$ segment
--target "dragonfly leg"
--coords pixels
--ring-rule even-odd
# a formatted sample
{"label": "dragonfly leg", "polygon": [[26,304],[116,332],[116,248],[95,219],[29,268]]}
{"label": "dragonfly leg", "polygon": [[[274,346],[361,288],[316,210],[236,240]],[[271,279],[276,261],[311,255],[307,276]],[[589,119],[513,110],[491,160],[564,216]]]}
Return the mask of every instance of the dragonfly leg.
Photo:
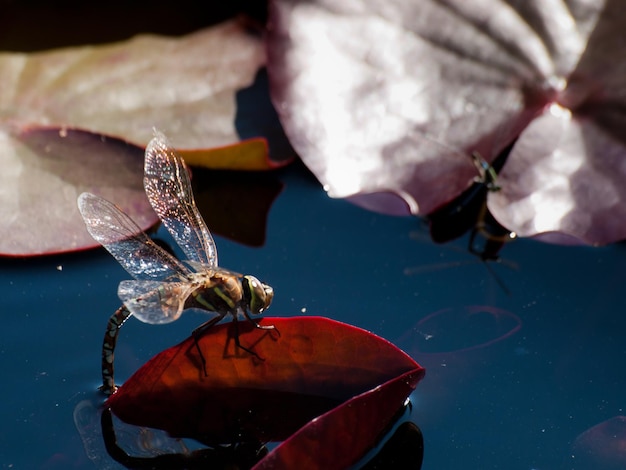
{"label": "dragonfly leg", "polygon": [[114,382],[114,352],[119,334],[119,330],[123,324],[131,314],[131,313],[123,304],[108,320],[103,342],[102,351],[102,376],[103,384],[99,389],[106,394],[109,395],[115,392],[117,388]]}
{"label": "dragonfly leg", "polygon": [[[209,329],[222,320],[226,313],[222,313],[197,327],[192,332],[192,336],[194,340],[194,344],[199,354],[203,370],[205,376],[208,376],[206,365],[206,360],[199,346],[199,340]],[[236,315],[233,315],[233,327],[235,331],[234,340],[236,347],[241,349],[256,357],[261,360],[263,360],[256,352],[242,345],[239,339],[239,333],[238,320]],[[267,330],[274,329],[278,332],[274,325],[260,325],[253,319],[249,315],[245,310],[244,312],[245,317],[252,322],[256,328]]]}
{"label": "dragonfly leg", "polygon": [[[259,360],[263,361],[265,360],[261,357],[254,351],[242,345],[239,339],[239,323],[236,315],[233,315],[233,327],[235,331],[234,338],[235,346],[245,351],[259,359]],[[268,328],[263,328],[250,318],[245,310],[244,311],[245,316],[257,327],[262,329],[266,329]]]}
{"label": "dragonfly leg", "polygon": [[277,328],[273,325],[260,325],[257,320],[252,318],[248,312],[244,309],[243,311],[244,315],[246,318],[248,320],[253,324],[255,328],[259,329],[268,330],[275,330],[280,334]]}
{"label": "dragonfly leg", "polygon": [[199,346],[198,340],[212,327],[220,321],[221,321],[225,314],[220,314],[214,318],[210,319],[196,328],[192,332],[192,336],[194,340],[194,344],[199,354],[205,376],[208,376],[206,365],[206,361],[202,352]]}

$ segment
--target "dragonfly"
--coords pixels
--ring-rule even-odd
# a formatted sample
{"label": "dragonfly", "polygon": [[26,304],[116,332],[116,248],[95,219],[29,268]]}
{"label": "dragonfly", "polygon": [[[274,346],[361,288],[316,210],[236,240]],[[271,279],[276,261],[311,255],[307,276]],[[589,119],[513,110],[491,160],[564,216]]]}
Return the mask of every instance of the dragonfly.
{"label": "dragonfly", "polygon": [[274,293],[273,288],[251,275],[244,275],[219,267],[215,242],[195,203],[187,166],[162,133],[155,130],[155,135],[146,147],[144,167],[144,188],[150,204],[187,259],[184,263],[159,246],[120,208],[102,197],[89,193],[82,193],[78,198],[78,207],[89,232],[126,270],[135,279],[121,281],[117,293],[123,304],[109,319],[104,337],[102,351],[102,392],[112,395],[117,389],[114,379],[114,352],[121,326],[131,315],[148,324],[165,324],[177,320],[185,310],[194,309],[217,314],[191,332],[206,376],[206,363],[198,344],[198,339],[212,327],[228,315],[232,315],[235,331],[234,340],[236,346],[256,356],[254,352],[242,345],[239,340],[237,322],[240,316],[250,321],[259,329],[274,329],[274,325],[260,325],[254,316],[263,313],[271,304]]}
{"label": "dragonfly", "polygon": [[[516,238],[517,234],[500,225],[487,208],[487,195],[501,190],[498,180],[498,174],[513,148],[515,141],[513,141],[498,154],[492,163],[487,162],[478,151],[474,151],[469,155],[477,173],[471,186],[458,196],[429,214],[426,218],[429,224],[430,238],[437,243],[446,243],[460,237],[469,232],[468,251],[479,258],[491,275],[506,294],[510,296],[510,291],[489,263],[493,261],[509,265],[510,267],[517,268],[515,264],[502,259],[499,254],[504,245]],[[420,138],[461,157],[468,155],[430,137],[422,134]],[[433,266],[407,267],[404,274],[411,275],[431,271]],[[473,263],[474,262],[454,262],[438,265],[437,268],[452,267]],[[422,237],[417,231],[410,236],[418,240]]]}
{"label": "dragonfly", "polygon": [[[478,256],[482,261],[495,261],[499,259],[498,253],[504,244],[516,238],[516,234],[501,226],[490,213],[487,207],[487,200],[488,194],[500,191],[500,187],[497,182],[497,172],[501,169],[513,147],[514,141],[504,149],[490,165],[478,152],[472,152],[471,157],[478,174],[471,186],[459,196],[428,215],[431,237],[436,243],[445,243],[461,236],[466,232],[470,232],[469,252]],[[484,246],[480,246],[479,238],[484,238]]]}

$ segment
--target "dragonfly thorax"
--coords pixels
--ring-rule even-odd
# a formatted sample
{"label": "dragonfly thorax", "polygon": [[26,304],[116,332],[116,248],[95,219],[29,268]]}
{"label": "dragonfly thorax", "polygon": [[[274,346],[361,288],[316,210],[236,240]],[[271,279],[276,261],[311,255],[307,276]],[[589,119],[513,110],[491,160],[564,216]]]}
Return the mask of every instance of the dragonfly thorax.
{"label": "dragonfly thorax", "polygon": [[222,314],[231,313],[235,314],[239,308],[248,311],[253,314],[259,314],[269,307],[273,298],[273,288],[261,282],[256,277],[249,275],[241,276],[224,270],[211,273],[210,275],[202,276],[194,274],[201,279],[196,279],[197,287],[188,298],[185,308],[199,308],[204,309]]}
{"label": "dragonfly thorax", "polygon": [[204,309],[222,314],[231,313],[235,313],[240,306],[241,308],[244,297],[244,291],[241,278],[227,273],[223,273],[218,271],[203,279],[199,282],[196,289],[191,294],[184,308],[199,308]]}

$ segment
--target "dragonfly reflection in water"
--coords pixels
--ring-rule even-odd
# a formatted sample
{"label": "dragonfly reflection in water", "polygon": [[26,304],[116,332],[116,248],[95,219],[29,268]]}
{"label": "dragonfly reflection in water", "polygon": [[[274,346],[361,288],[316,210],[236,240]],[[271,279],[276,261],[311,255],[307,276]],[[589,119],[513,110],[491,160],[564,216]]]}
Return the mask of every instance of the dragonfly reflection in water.
{"label": "dragonfly reflection in water", "polygon": [[[197,343],[198,338],[228,314],[232,315],[235,329],[240,314],[262,329],[274,329],[272,325],[261,326],[254,321],[250,314],[259,314],[269,307],[273,297],[273,289],[253,276],[239,274],[218,267],[217,250],[213,239],[195,204],[187,167],[182,159],[173,149],[163,134],[156,131],[145,152],[144,187],[152,207],[188,259],[183,263],[154,243],[129,216],[111,202],[90,193],[82,193],[78,199],[78,206],[88,230],[95,240],[102,244],[134,278],[120,283],[118,293],[123,304],[109,320],[103,343],[102,360],[103,383],[101,390],[108,394],[116,390],[114,379],[114,351],[120,327],[131,314],[145,323],[162,324],[177,320],[185,309],[197,309],[218,314],[192,332],[206,375],[206,363]],[[252,351],[240,344],[236,328],[234,341],[236,346],[254,355]]]}

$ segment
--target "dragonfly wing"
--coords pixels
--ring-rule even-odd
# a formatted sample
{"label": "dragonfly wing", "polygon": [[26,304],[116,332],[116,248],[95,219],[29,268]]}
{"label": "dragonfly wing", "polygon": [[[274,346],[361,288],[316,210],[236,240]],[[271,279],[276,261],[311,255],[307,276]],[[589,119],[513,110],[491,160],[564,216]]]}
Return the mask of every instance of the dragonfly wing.
{"label": "dragonfly wing", "polygon": [[172,322],[178,319],[182,313],[185,303],[193,288],[189,283],[179,282],[164,282],[144,280],[145,281],[121,281],[118,290],[118,295],[130,312],[140,320],[150,324],[163,324]]}
{"label": "dragonfly wing", "polygon": [[242,274],[237,272],[233,271],[217,266],[211,266],[204,263],[197,262],[189,260],[185,260],[184,263],[190,267],[194,271],[198,273],[206,272],[210,272],[215,273],[219,272],[235,276],[236,277],[242,277]]}
{"label": "dragonfly wing", "polygon": [[148,145],[145,152],[144,185],[146,193],[154,210],[189,260],[211,266],[217,266],[217,250],[213,239],[195,204],[187,167],[182,159],[171,146],[163,134],[155,130],[155,136]]}
{"label": "dragonfly wing", "polygon": [[139,280],[160,280],[176,275],[185,275],[191,272],[187,267],[152,241],[126,213],[112,203],[98,196],[88,193],[82,193],[78,199],[78,206],[89,232],[95,240],[102,244],[133,277]]}

